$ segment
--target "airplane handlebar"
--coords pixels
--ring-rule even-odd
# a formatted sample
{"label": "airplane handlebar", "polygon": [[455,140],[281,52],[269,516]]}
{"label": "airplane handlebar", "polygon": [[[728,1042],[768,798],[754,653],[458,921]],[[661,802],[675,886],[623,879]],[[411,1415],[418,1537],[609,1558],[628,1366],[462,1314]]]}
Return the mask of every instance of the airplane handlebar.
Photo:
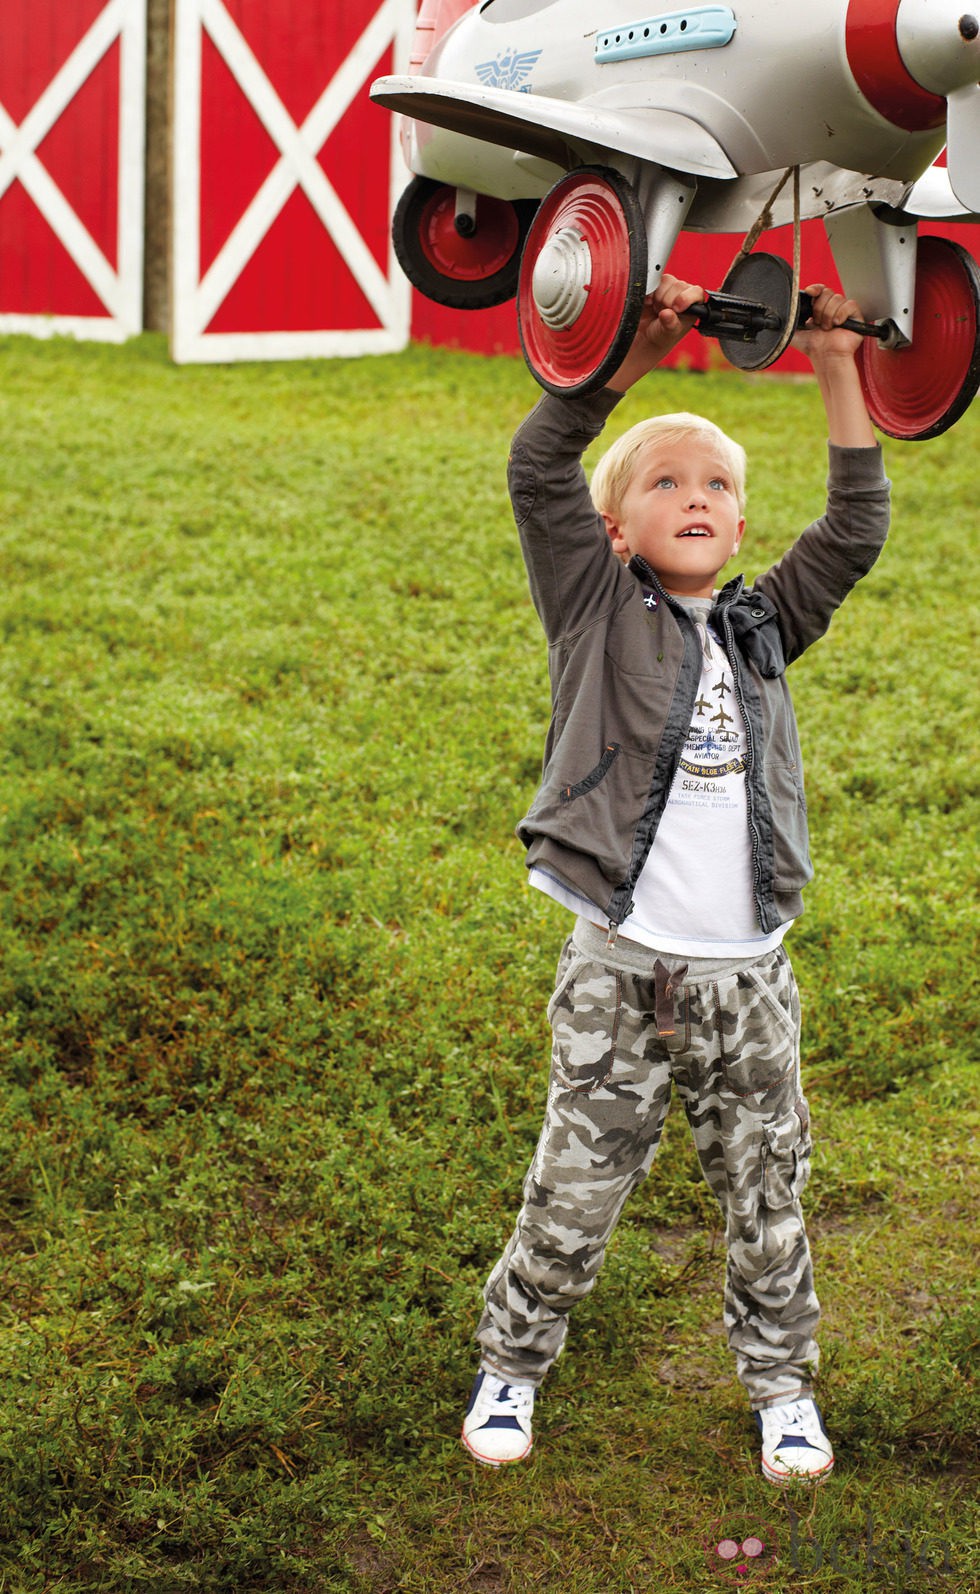
{"label": "airplane handlebar", "polygon": [[[844,329],[868,337],[883,339],[889,336],[889,328],[883,324],[870,323],[853,318],[848,318],[841,324]],[[797,329],[804,327],[812,312],[813,297],[802,291],[799,296],[799,306],[797,320]]]}
{"label": "airplane handlebar", "polygon": [[693,304],[687,313],[693,317],[697,330],[706,336],[732,338],[750,343],[763,331],[779,331],[783,320],[773,311],[764,305],[723,293],[709,293],[704,301]]}
{"label": "airplane handlebar", "polygon": [[[688,312],[694,319],[697,330],[706,336],[752,342],[763,332],[781,331],[784,320],[777,312],[762,304],[722,293],[709,293],[705,301],[693,305]],[[889,327],[848,318],[842,325],[846,329],[864,336],[885,339],[889,334]],[[800,292],[797,329],[804,327],[812,312],[812,299],[810,295]]]}

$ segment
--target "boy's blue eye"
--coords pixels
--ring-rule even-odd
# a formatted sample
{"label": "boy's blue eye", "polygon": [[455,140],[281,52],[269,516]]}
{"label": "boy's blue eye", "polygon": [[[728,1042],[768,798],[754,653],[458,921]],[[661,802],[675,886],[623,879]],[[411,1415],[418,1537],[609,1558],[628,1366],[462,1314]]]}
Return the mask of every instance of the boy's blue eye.
{"label": "boy's blue eye", "polygon": [[656,481],[655,485],[658,487],[672,487],[676,485],[674,479],[668,476],[663,476]]}

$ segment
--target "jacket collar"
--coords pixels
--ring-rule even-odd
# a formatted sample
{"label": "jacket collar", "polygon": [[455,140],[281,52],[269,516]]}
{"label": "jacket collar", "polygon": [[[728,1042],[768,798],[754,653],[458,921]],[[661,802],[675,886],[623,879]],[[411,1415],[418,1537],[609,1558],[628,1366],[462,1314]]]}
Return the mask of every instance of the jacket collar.
{"label": "jacket collar", "polygon": [[[628,569],[641,583],[645,589],[650,589],[659,598],[664,599],[675,612],[679,612],[682,608],[670,594],[666,592],[652,568],[642,556],[634,554],[629,561]],[[728,581],[716,595],[712,612],[720,611],[742,596],[744,585],[744,576],[739,574]]]}

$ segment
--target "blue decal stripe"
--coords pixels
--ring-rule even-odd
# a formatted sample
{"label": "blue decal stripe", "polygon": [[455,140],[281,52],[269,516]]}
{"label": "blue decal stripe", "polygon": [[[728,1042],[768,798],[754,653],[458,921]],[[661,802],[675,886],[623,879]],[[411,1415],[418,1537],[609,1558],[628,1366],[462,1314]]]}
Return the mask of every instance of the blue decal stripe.
{"label": "blue decal stripe", "polygon": [[595,60],[599,64],[700,49],[723,47],[731,41],[737,26],[734,12],[726,6],[709,5],[695,7],[625,24],[600,32],[596,39]]}

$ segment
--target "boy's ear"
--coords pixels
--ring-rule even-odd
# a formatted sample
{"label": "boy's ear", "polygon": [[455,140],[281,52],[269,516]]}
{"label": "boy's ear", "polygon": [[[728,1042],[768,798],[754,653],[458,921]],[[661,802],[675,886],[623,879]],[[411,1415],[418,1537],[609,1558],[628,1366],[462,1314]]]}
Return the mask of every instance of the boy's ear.
{"label": "boy's ear", "polygon": [[733,557],[738,553],[743,542],[746,525],[745,517],[740,517],[738,524],[738,528],[736,538],[733,549]]}
{"label": "boy's ear", "polygon": [[600,512],[607,533],[610,539],[614,553],[624,564],[628,563],[631,556],[631,551],[621,534],[619,524],[608,512]]}

